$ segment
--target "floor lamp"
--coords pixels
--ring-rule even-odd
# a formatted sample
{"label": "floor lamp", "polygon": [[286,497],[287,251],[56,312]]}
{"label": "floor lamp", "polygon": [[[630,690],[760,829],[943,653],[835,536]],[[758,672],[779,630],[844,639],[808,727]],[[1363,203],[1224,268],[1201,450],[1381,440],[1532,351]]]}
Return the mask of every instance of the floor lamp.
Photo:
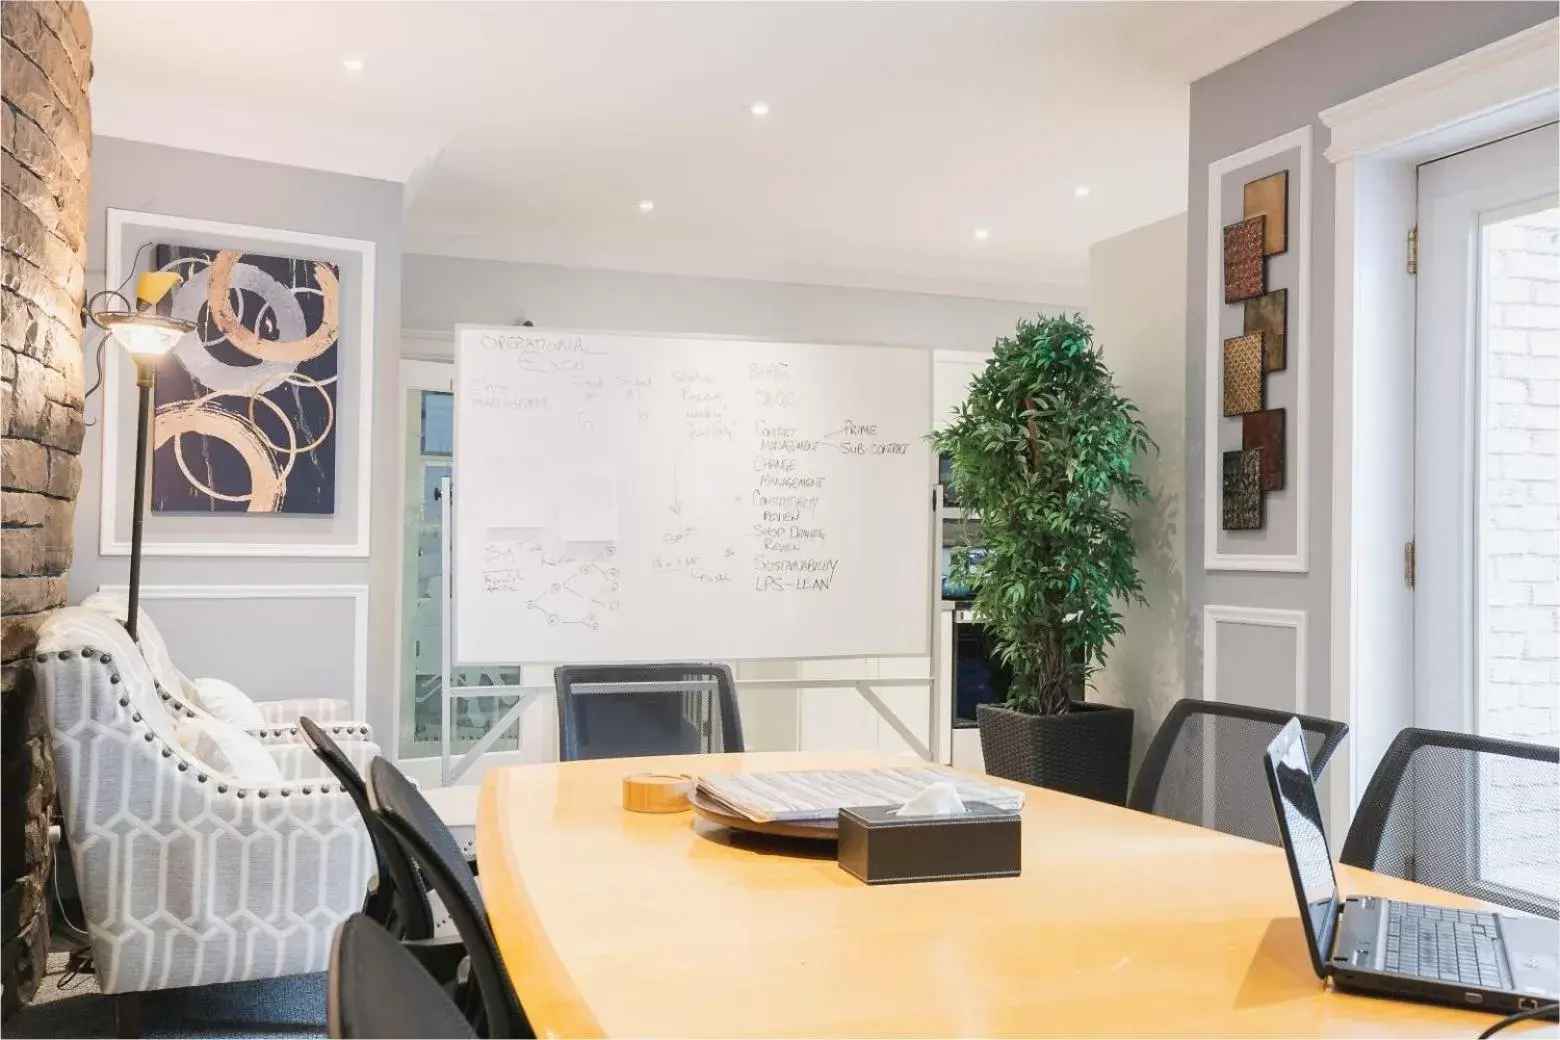
{"label": "floor lamp", "polygon": [[[88,311],[91,320],[128,352],[135,364],[138,401],[128,602],[125,626],[133,641],[137,637],[146,471],[152,396],[158,360],[195,326],[190,322],[158,314],[152,309],[181,278],[174,272],[147,272],[140,275],[137,284],[137,305],[132,308],[128,300],[116,291],[98,295],[118,299],[123,308]],[[113,461],[105,457],[102,464],[111,465]]]}

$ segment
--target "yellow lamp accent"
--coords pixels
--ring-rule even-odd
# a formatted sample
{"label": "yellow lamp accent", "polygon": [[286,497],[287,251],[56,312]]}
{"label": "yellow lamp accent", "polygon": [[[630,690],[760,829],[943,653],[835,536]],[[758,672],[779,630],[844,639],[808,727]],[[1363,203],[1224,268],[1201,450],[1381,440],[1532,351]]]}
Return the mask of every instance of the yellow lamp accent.
{"label": "yellow lamp accent", "polygon": [[174,286],[183,280],[177,272],[169,271],[159,271],[157,272],[143,272],[138,277],[136,291],[138,302],[142,308],[155,307]]}

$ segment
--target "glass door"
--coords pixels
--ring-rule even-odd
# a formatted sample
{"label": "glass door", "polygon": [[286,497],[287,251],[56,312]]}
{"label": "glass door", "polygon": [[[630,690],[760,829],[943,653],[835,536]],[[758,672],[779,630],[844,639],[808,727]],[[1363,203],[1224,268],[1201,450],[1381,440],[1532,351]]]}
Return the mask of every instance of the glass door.
{"label": "glass door", "polygon": [[1557,203],[1560,137],[1552,125],[1425,165],[1420,170],[1420,254],[1416,405],[1415,722],[1421,726],[1551,743],[1560,740],[1560,451],[1560,214]]}
{"label": "glass door", "polygon": [[[1419,257],[1415,407],[1415,725],[1535,743],[1560,743],[1560,195],[1560,137],[1551,125],[1424,165],[1419,176]],[[1534,771],[1485,758],[1460,780],[1476,808],[1446,848],[1469,858],[1468,867],[1498,903],[1502,888],[1552,894],[1560,839],[1552,825],[1557,792]],[[1428,807],[1449,777],[1417,777]],[[1446,821],[1433,821],[1427,810],[1426,839],[1447,843]]]}
{"label": "glass door", "polygon": [[[454,363],[405,359],[401,362],[405,441],[403,452],[406,508],[403,523],[400,626],[402,663],[397,746],[401,759],[439,756],[442,723],[441,678],[443,645],[441,532],[442,522],[441,480],[452,476]],[[452,718],[455,752],[465,752],[516,703],[514,696],[457,699]],[[456,668],[455,685],[520,683],[520,668]],[[512,729],[493,745],[493,751],[518,750],[518,733]]]}

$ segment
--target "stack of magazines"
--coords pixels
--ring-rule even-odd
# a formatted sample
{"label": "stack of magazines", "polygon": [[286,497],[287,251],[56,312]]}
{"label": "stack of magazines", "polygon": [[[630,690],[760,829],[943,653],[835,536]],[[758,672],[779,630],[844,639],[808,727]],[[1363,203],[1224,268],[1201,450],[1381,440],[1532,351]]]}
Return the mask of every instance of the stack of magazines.
{"label": "stack of magazines", "polygon": [[1022,790],[990,783],[947,769],[932,767],[914,767],[855,770],[829,770],[723,773],[698,778],[698,793],[734,814],[758,822],[833,821],[842,807],[902,805],[934,783],[951,782],[962,802],[983,802],[1006,812],[1018,812],[1025,802]]}

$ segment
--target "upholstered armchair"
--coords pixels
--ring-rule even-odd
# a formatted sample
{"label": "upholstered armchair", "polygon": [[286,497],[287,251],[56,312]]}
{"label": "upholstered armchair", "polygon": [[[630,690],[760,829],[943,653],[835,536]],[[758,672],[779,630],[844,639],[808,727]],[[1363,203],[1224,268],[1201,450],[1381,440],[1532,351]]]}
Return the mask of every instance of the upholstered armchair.
{"label": "upholstered armchair", "polygon": [[[260,739],[298,743],[297,718],[306,716],[323,726],[340,727],[331,734],[338,740],[372,740],[372,734],[367,724],[353,718],[352,702],[339,698],[297,698],[277,701],[263,701],[256,704],[263,721],[263,727],[249,727]],[[197,680],[189,679],[174,663],[159,630],[144,608],[137,610],[137,639],[140,651],[164,700],[177,705],[200,710],[201,698]],[[99,591],[87,597],[81,605],[123,622],[128,614],[127,598],[124,594]]]}
{"label": "upholstered armchair", "polygon": [[366,831],[352,798],[334,780],[303,779],[265,787],[215,772],[180,747],[173,713],[160,695],[146,662],[118,620],[96,610],[75,606],[54,612],[40,628],[35,667],[50,712],[60,804],[101,990],[114,994],[324,971],[335,927],[363,905],[374,862]]}

